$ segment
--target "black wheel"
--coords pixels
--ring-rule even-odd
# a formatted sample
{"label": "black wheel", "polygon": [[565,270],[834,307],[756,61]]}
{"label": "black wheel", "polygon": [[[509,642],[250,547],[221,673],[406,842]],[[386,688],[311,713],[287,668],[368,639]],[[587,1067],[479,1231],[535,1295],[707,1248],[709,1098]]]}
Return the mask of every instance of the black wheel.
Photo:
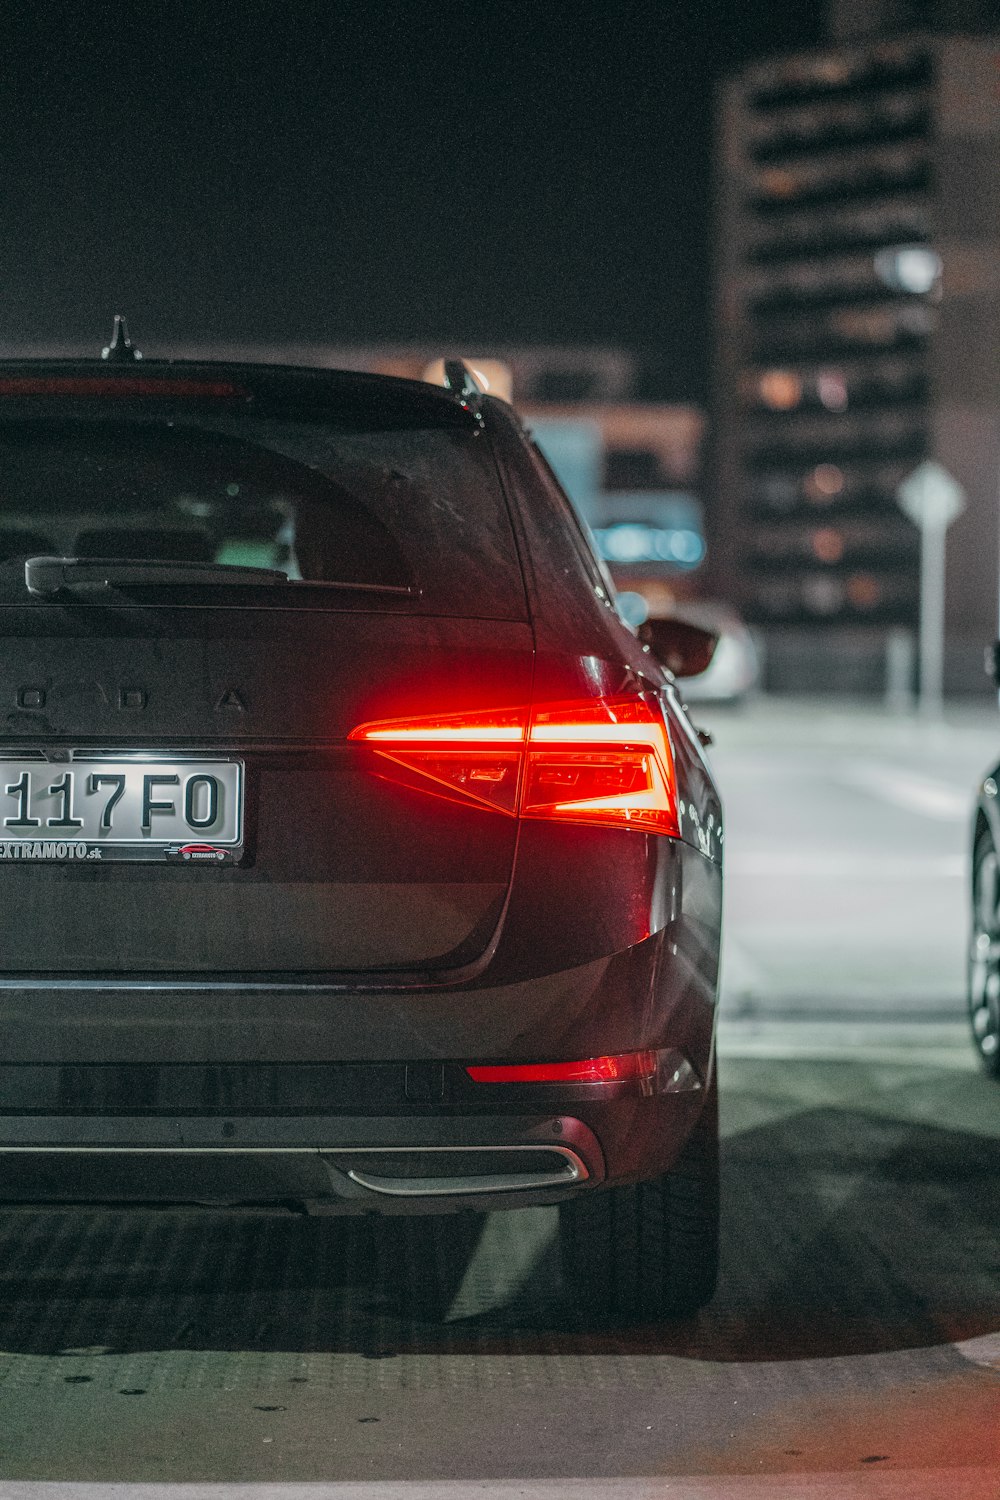
{"label": "black wheel", "polygon": [[973,859],[972,907],[973,919],[968,971],[969,1008],[973,1040],[984,1070],[993,1077],[1000,1078],[1000,861],[990,831],[983,828],[976,840]]}
{"label": "black wheel", "polygon": [[560,1206],[560,1236],[563,1273],[569,1291],[586,1312],[621,1317],[676,1317],[691,1314],[711,1299],[717,1283],[719,1228],[719,1151],[717,1090],[713,1079],[698,1122],[673,1170],[661,1177],[641,1183],[582,1194]]}

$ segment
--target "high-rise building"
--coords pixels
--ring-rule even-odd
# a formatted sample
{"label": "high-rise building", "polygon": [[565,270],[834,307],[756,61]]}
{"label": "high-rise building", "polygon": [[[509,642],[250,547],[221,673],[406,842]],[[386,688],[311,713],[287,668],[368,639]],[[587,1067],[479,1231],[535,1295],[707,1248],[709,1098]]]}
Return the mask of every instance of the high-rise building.
{"label": "high-rise building", "polygon": [[[883,684],[889,635],[918,627],[919,537],[896,503],[897,486],[924,459],[933,458],[953,474],[967,491],[968,508],[948,533],[946,684],[955,692],[983,687],[982,646],[996,635],[1000,565],[1000,40],[923,31],[753,64],[725,85],[719,119],[714,446],[709,545],[717,589],[737,601],[764,636],[773,688],[876,690]],[[839,7],[845,35],[861,7],[845,0]]]}

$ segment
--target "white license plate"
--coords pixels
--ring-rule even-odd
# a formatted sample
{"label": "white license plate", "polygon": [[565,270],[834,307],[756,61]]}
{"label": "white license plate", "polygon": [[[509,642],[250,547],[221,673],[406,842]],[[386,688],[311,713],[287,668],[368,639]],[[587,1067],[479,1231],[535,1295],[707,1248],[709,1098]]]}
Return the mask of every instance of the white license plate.
{"label": "white license plate", "polygon": [[68,761],[0,757],[0,862],[16,860],[68,862],[82,860],[153,860],[192,864],[222,865],[241,858],[243,830],[243,761],[208,757],[95,756],[76,754]]}

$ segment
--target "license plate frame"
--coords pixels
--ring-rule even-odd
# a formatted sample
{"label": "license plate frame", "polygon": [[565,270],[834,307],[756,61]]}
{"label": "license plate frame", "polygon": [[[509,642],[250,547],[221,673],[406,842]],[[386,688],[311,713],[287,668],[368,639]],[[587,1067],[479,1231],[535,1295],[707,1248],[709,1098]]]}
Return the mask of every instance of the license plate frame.
{"label": "license plate frame", "polygon": [[153,862],[221,869],[241,861],[244,851],[246,767],[240,756],[192,752],[136,752],[80,750],[57,756],[26,752],[0,754],[0,864],[12,863]]}

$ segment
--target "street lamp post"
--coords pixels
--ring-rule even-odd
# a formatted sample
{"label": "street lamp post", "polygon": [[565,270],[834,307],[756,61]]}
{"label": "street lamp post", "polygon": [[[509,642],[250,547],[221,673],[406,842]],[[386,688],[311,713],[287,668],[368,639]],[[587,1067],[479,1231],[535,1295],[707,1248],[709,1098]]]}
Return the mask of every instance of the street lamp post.
{"label": "street lamp post", "polygon": [[919,678],[918,709],[922,718],[940,719],[943,705],[945,626],[945,549],[947,528],[966,507],[966,495],[962,487],[944,467],[931,459],[920,464],[897,488],[897,501],[904,513],[919,528],[921,536],[921,569],[919,635]]}

